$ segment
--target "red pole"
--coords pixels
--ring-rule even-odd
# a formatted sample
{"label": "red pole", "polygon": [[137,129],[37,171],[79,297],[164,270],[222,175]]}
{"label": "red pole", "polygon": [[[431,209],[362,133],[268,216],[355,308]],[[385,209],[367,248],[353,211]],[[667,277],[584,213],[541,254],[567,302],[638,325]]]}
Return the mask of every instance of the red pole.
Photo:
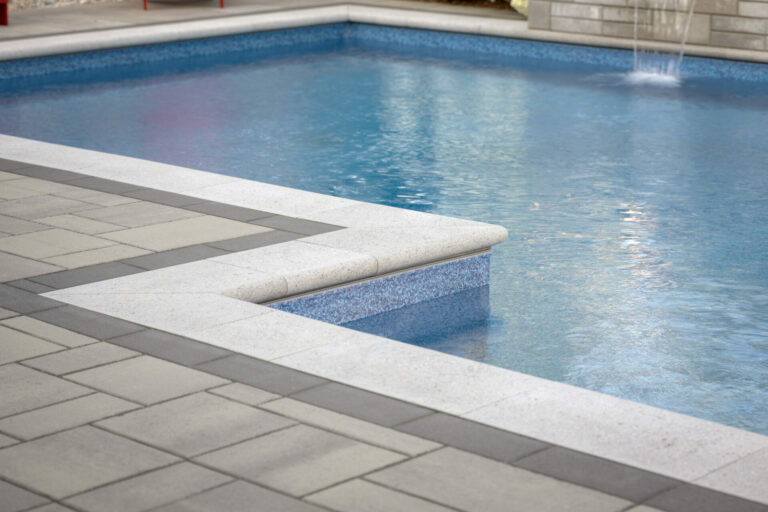
{"label": "red pole", "polygon": [[143,0],[143,10],[147,11],[147,0]]}
{"label": "red pole", "polygon": [[223,9],[225,6],[225,0],[220,0],[220,7]]}
{"label": "red pole", "polygon": [[8,18],[8,9],[7,0],[0,0],[0,25],[9,25]]}

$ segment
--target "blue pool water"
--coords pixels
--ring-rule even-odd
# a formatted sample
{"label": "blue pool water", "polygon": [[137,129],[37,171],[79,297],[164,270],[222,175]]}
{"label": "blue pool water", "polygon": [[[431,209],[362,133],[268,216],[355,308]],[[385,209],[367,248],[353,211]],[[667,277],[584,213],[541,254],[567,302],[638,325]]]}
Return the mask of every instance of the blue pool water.
{"label": "blue pool water", "polygon": [[243,37],[0,65],[0,132],[219,172],[345,197],[501,224],[510,231],[510,241],[494,249],[490,287],[443,300],[480,301],[471,322],[431,332],[392,328],[427,313],[395,312],[396,323],[372,319],[367,327],[442,351],[768,434],[768,142],[768,73],[765,66],[685,59],[683,85],[677,88],[632,87],[621,80],[632,59],[624,52],[362,26],[333,26]]}

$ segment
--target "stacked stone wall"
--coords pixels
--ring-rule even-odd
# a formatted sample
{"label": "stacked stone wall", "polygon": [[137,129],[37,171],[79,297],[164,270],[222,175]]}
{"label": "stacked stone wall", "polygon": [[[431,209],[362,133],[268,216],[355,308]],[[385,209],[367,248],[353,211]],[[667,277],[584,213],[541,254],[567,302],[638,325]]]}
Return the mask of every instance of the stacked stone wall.
{"label": "stacked stone wall", "polygon": [[[696,0],[688,34],[688,42],[692,44],[741,49],[768,51],[768,0]],[[635,33],[635,0],[531,0],[529,7],[529,28],[632,39]],[[639,40],[650,41],[679,42],[685,29],[691,0],[639,0],[637,12],[637,35]]]}

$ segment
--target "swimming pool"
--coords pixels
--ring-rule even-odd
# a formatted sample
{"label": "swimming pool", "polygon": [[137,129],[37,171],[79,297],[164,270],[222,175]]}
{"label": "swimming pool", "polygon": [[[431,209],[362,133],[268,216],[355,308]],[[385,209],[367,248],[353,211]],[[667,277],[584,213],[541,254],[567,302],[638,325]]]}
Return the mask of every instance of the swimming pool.
{"label": "swimming pool", "polygon": [[[768,120],[765,67],[691,60],[683,87],[671,89],[632,88],[620,78],[632,58],[627,53],[355,25],[340,25],[211,41],[4,65],[1,105],[0,132],[227,173],[345,197],[502,224],[510,230],[510,241],[494,250],[489,318],[462,329],[409,341],[505,367],[764,433],[768,432],[768,230],[766,161],[768,152],[761,133]],[[744,80],[721,80],[717,74],[733,74]],[[78,73],[57,72],[79,66]]]}

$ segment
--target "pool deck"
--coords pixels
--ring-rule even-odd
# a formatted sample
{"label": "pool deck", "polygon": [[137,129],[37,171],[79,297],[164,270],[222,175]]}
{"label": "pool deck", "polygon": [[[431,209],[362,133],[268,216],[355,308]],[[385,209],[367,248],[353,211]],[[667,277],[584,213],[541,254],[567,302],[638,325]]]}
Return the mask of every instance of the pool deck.
{"label": "pool deck", "polygon": [[[257,303],[484,251],[507,236],[504,229],[474,222],[398,210],[182,168],[0,135],[0,510],[421,510],[768,511],[768,437],[275,311]],[[351,12],[346,4],[300,9],[313,2],[232,4],[226,14],[205,4],[176,6],[117,4],[49,10],[36,28],[33,12],[14,11],[10,17],[28,30],[0,43],[0,53],[24,47],[42,51],[70,29],[74,43],[125,44],[143,30],[150,38],[192,33],[167,22],[184,18],[197,31],[242,30],[261,20],[261,28],[339,19]],[[429,19],[480,29],[521,22],[493,10],[491,18],[431,4],[411,4],[399,9],[359,10],[357,16],[423,24]],[[56,14],[70,16],[64,25],[51,20]],[[212,22],[198,21],[212,10],[218,18]]]}

